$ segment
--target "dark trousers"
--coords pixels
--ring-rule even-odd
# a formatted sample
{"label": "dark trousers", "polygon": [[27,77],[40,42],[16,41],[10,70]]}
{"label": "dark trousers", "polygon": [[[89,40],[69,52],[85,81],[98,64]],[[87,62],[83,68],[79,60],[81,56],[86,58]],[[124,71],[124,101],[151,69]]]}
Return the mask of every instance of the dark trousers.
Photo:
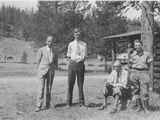
{"label": "dark trousers", "polygon": [[119,104],[119,100],[120,102],[121,106],[122,104],[121,108],[126,108],[127,101],[129,92],[128,89],[121,87],[122,88],[117,88],[120,90],[115,90],[118,89],[109,84],[107,84],[104,89],[103,93],[105,97],[105,105],[107,105],[107,97],[109,96],[113,96],[114,98],[114,108],[117,108]]}
{"label": "dark trousers", "polygon": [[80,104],[84,104],[84,94],[83,89],[84,81],[84,77],[85,67],[84,62],[74,63],[76,62],[70,62],[68,68],[68,87],[67,100],[67,104],[70,105],[72,104],[73,90],[76,78],[77,78],[77,83],[79,90],[79,102]]}

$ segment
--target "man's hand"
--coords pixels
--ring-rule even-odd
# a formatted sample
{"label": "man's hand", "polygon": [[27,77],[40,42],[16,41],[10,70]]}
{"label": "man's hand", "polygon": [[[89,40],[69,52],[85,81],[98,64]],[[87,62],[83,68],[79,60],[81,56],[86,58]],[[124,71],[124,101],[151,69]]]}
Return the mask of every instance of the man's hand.
{"label": "man's hand", "polygon": [[75,60],[77,63],[81,61],[81,56],[77,56],[77,58]]}
{"label": "man's hand", "polygon": [[105,87],[110,85],[110,83],[106,82],[104,86]]}

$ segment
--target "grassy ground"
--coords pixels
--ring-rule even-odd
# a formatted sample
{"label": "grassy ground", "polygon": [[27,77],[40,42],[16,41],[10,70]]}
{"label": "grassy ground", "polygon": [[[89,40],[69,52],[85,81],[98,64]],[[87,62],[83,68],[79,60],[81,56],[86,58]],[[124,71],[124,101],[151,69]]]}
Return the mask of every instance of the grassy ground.
{"label": "grassy ground", "polygon": [[[36,78],[36,71],[35,66],[31,65],[17,64],[0,64],[0,76],[2,76],[0,79],[0,120],[159,120],[159,114],[160,98],[158,94],[152,93],[150,102],[152,110],[146,114],[142,112],[137,113],[128,109],[120,112],[114,115],[109,114],[110,109],[111,105],[106,110],[100,111],[96,109],[103,103],[102,90],[104,79],[108,76],[103,73],[99,74],[93,73],[88,73],[85,77],[85,84],[84,89],[87,108],[80,108],[77,103],[78,101],[78,95],[77,84],[74,88],[74,97],[73,102],[76,104],[70,109],[66,109],[65,106],[66,95],[67,85],[67,72],[56,72],[56,76],[53,84],[52,95],[52,105],[51,109],[37,113],[34,112],[36,100],[38,81]],[[53,107],[55,104],[56,108]],[[112,100],[109,101],[112,103]]]}

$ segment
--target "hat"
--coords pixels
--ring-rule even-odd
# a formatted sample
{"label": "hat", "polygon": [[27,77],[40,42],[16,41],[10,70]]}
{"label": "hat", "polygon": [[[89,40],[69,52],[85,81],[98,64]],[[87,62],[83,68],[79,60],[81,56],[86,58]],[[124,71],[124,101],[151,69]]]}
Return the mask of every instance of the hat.
{"label": "hat", "polygon": [[115,67],[121,66],[121,62],[118,60],[116,60],[113,65]]}
{"label": "hat", "polygon": [[134,43],[141,43],[139,44],[143,45],[142,41],[138,39],[136,39],[135,38]]}

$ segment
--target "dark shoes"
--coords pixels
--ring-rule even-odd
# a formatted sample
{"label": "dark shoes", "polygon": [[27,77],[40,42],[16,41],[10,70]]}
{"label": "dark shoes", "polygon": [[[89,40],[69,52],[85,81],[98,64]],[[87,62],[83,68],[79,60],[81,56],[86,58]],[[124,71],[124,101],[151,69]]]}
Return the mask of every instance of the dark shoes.
{"label": "dark shoes", "polygon": [[135,112],[140,112],[145,110],[141,107],[137,107],[137,109],[135,109]]}
{"label": "dark shoes", "polygon": [[79,106],[81,107],[85,107],[85,104],[84,103],[80,103]]}
{"label": "dark shoes", "polygon": [[46,106],[42,108],[42,110],[46,110],[50,108],[50,106]]}
{"label": "dark shoes", "polygon": [[97,109],[99,110],[103,110],[107,107],[103,105],[102,106]]}
{"label": "dark shoes", "polygon": [[65,108],[67,109],[71,108],[71,105],[66,105]]}
{"label": "dark shoes", "polygon": [[50,106],[45,106],[43,107],[37,107],[35,110],[35,112],[39,112],[43,110],[46,110],[50,108]]}
{"label": "dark shoes", "polygon": [[110,112],[110,114],[113,114],[118,112],[118,109],[117,108],[113,108]]}

